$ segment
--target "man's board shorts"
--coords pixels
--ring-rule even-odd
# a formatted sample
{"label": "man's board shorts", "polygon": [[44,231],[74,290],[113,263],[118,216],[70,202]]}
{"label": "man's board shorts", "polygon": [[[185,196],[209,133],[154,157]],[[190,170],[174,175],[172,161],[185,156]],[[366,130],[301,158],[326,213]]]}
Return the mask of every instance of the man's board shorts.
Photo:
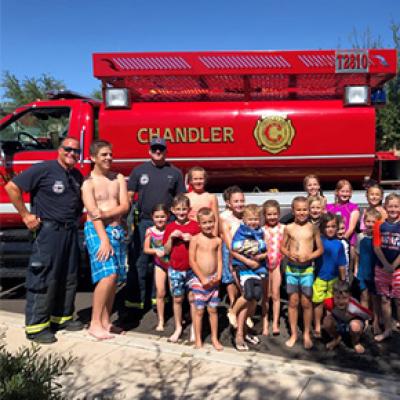
{"label": "man's board shorts", "polygon": [[223,243],[222,246],[222,260],[223,264],[222,269],[222,275],[221,282],[226,285],[231,284],[235,282],[230,266],[231,259],[229,250],[225,243]]}
{"label": "man's board shorts", "polygon": [[312,301],[315,303],[322,303],[325,299],[333,297],[333,287],[334,283],[339,279],[337,278],[327,281],[317,277],[314,282],[312,288]]}
{"label": "man's board shorts", "polygon": [[375,270],[375,282],[376,290],[377,294],[385,297],[390,298],[400,299],[400,268],[398,268],[393,272],[389,272],[385,271],[382,267],[376,265]]}
{"label": "man's board shorts", "polygon": [[[203,309],[206,307],[216,308],[220,302],[218,288],[218,286],[216,286],[205,289],[196,275],[191,280],[191,290],[193,294],[194,298],[194,304],[196,309]],[[213,275],[208,278],[211,279],[216,277]]]}
{"label": "man's board shorts", "polygon": [[171,267],[168,270],[168,274],[170,286],[170,290],[173,297],[179,297],[184,296],[189,280],[192,281],[194,277],[190,272],[192,270],[184,271],[176,270]]}
{"label": "man's board shorts", "polygon": [[314,267],[305,265],[305,266],[295,264],[288,262],[286,266],[286,280],[287,292],[289,295],[295,293],[301,293],[310,298],[312,297],[312,288],[314,276]]}
{"label": "man's board shorts", "polygon": [[100,247],[101,242],[92,222],[91,221],[87,221],[84,226],[84,234],[86,245],[90,258],[92,282],[96,283],[102,279],[113,274],[117,275],[118,282],[124,282],[126,279],[126,272],[127,256],[125,238],[125,230],[120,226],[115,226],[109,225],[105,227],[106,232],[114,252],[106,261],[99,261],[97,258],[97,253]]}

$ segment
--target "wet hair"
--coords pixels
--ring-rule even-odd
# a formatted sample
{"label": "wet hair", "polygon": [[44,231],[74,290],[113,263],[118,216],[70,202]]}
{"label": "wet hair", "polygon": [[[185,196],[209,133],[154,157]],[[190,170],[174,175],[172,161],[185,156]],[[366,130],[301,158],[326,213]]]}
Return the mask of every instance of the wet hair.
{"label": "wet hair", "polygon": [[389,201],[397,199],[399,202],[400,200],[400,195],[396,193],[392,192],[394,193],[391,193],[386,196],[384,204],[385,204],[385,208],[387,205],[388,207]]}
{"label": "wet hair", "polygon": [[[303,187],[305,191],[307,191],[306,187],[308,183],[311,179],[313,179],[317,180],[318,184],[321,186],[320,183],[320,181],[317,175],[313,174],[308,174],[310,175],[305,176],[303,180]],[[321,196],[323,195],[321,187],[320,186],[320,188],[319,192]]]}
{"label": "wet hair", "polygon": [[169,211],[166,205],[162,203],[157,203],[152,209],[151,214],[153,215],[155,212],[162,211],[167,215],[169,215]]}
{"label": "wet hair", "polygon": [[[244,193],[242,189],[238,186],[234,185],[235,186],[231,186],[228,194],[229,194],[228,198],[226,199],[229,201],[231,199],[232,195],[238,193],[242,193],[242,194]],[[228,187],[227,191],[229,189]]]}
{"label": "wet hair", "polygon": [[189,184],[192,180],[194,171],[195,172],[202,172],[204,175],[205,181],[207,181],[207,174],[206,170],[203,167],[197,166],[190,168],[187,174],[187,177]]}
{"label": "wet hair", "polygon": [[279,215],[280,213],[280,206],[279,202],[273,199],[272,199],[265,201],[262,206],[263,214],[265,215],[267,209],[270,208],[275,208],[278,212]]}
{"label": "wet hair", "polygon": [[244,207],[243,216],[244,218],[249,215],[255,215],[259,216],[260,215],[261,207],[255,204],[249,204]]}
{"label": "wet hair", "polygon": [[182,204],[188,207],[190,207],[190,201],[188,197],[185,194],[181,193],[174,197],[174,198],[172,202],[172,207],[176,207],[178,205]]}
{"label": "wet hair", "polygon": [[307,203],[307,198],[304,196],[297,196],[295,197],[294,197],[291,204],[291,208],[293,209],[296,203],[301,202],[303,202],[307,204],[308,202]]}
{"label": "wet hair", "polygon": [[91,156],[97,156],[97,155],[101,148],[108,147],[112,148],[112,144],[110,142],[103,140],[101,140],[97,139],[92,142],[90,146],[89,152]]}
{"label": "wet hair", "polygon": [[203,207],[199,209],[197,213],[197,221],[200,222],[200,218],[203,216],[213,216],[215,221],[215,217],[214,213],[211,208],[207,207]]}
{"label": "wet hair", "polygon": [[333,286],[333,293],[337,295],[350,295],[350,286],[348,282],[339,280],[335,282]]}
{"label": "wet hair", "polygon": [[324,235],[328,223],[334,220],[338,226],[338,224],[337,219],[335,214],[328,212],[326,213],[321,215],[320,220],[320,226],[319,224],[320,233]]}
{"label": "wet hair", "polygon": [[377,220],[380,220],[382,217],[381,213],[374,207],[370,207],[366,209],[364,213],[363,220],[365,221],[368,215],[369,216],[373,217]]}
{"label": "wet hair", "polygon": [[324,206],[324,198],[322,196],[318,195],[314,196],[309,196],[307,200],[308,202],[308,206],[310,207],[313,202],[318,201],[320,202],[322,209]]}

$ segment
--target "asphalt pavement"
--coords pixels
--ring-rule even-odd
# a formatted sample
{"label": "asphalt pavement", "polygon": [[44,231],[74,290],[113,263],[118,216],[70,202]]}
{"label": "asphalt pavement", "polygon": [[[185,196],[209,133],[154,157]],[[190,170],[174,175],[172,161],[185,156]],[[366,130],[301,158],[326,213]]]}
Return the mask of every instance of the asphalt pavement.
{"label": "asphalt pavement", "polygon": [[[320,364],[339,371],[345,370],[363,373],[373,373],[388,377],[398,378],[400,374],[400,332],[396,331],[390,339],[382,343],[376,343],[373,339],[371,331],[367,331],[362,341],[366,348],[365,354],[357,355],[347,343],[341,343],[338,348],[328,353],[325,349],[326,337],[321,340],[314,340],[314,348],[307,352],[302,346],[300,339],[292,350],[284,346],[288,336],[287,309],[284,300],[282,304],[281,331],[280,336],[271,336],[265,337],[260,335],[261,343],[250,348],[258,354],[283,357],[290,360],[301,360]],[[117,324],[132,333],[151,334],[162,339],[167,337],[173,333],[174,326],[170,302],[166,308],[167,319],[164,333],[154,331],[157,321],[156,314],[152,309],[142,314],[124,307],[124,297],[123,288],[118,292],[113,317]],[[24,297],[25,293],[23,288],[19,288],[16,292],[2,298],[0,304],[0,309],[14,313],[23,314],[25,303]],[[84,324],[90,321],[92,294],[90,290],[79,291],[76,300],[76,315]],[[223,345],[228,348],[233,348],[233,334],[226,317],[226,306],[224,302],[218,309],[219,315],[219,325],[220,339]],[[180,343],[183,349],[189,349],[192,345],[189,341],[189,321],[185,327]],[[256,315],[254,319],[255,325],[254,334],[261,334],[261,327],[260,314]],[[210,342],[208,322],[205,317],[203,332],[206,344]],[[185,316],[188,318],[188,309]]]}

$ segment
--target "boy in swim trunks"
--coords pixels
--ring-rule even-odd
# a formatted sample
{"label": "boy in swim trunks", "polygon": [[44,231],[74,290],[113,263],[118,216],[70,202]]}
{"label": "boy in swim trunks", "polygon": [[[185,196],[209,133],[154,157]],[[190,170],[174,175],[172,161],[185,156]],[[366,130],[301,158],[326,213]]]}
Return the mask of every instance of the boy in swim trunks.
{"label": "boy in swim trunks", "polygon": [[[200,233],[200,229],[198,223],[189,219],[190,199],[183,194],[179,194],[173,200],[171,210],[177,219],[167,225],[163,238],[164,252],[170,255],[170,265],[168,272],[171,293],[173,297],[173,308],[175,324],[175,332],[170,336],[169,341],[174,342],[178,341],[182,333],[182,305],[188,281],[188,274],[190,270],[189,261],[189,247],[190,241],[194,235]],[[193,303],[189,297],[191,305],[191,310],[192,322],[195,318],[195,312]]]}
{"label": "boy in swim trunks", "polygon": [[285,229],[281,249],[282,254],[288,258],[288,262],[286,268],[286,277],[287,291],[289,299],[289,308],[288,312],[291,334],[290,338],[286,342],[286,346],[293,347],[297,341],[298,319],[298,307],[300,302],[303,309],[304,330],[303,337],[303,342],[305,349],[311,349],[313,345],[310,333],[313,310],[311,301],[314,270],[313,264],[313,260],[323,254],[323,247],[319,231],[317,227],[308,221],[309,214],[307,198],[301,196],[296,196],[292,202],[292,211],[294,215],[294,222],[287,225]]}
{"label": "boy in swim trunks", "polygon": [[82,185],[82,197],[84,205],[88,212],[84,229],[85,239],[89,254],[91,264],[92,280],[96,285],[93,295],[93,303],[89,334],[100,340],[112,338],[111,333],[122,333],[121,329],[113,326],[110,320],[116,289],[117,281],[123,282],[126,277],[126,257],[125,232],[121,225],[121,217],[129,211],[129,203],[126,183],[123,175],[111,171],[112,155],[112,147],[109,142],[97,140],[90,145],[91,160],[94,164],[94,169]]}
{"label": "boy in swim trunks", "polygon": [[326,346],[327,350],[333,350],[341,341],[344,336],[349,335],[351,341],[354,349],[359,354],[364,353],[365,350],[363,345],[361,345],[360,340],[364,330],[365,322],[371,318],[372,314],[369,309],[363,307],[355,299],[351,297],[349,284],[345,281],[336,281],[333,287],[333,298],[324,299],[324,306],[329,311],[328,315],[324,318],[322,327],[328,334],[332,340],[328,342]]}
{"label": "boy in swim trunks", "polygon": [[207,307],[211,330],[211,342],[215,349],[219,351],[224,350],[221,344],[218,340],[218,318],[217,307],[219,303],[218,290],[222,274],[222,251],[221,253],[222,240],[214,234],[216,219],[215,213],[209,207],[202,207],[197,214],[197,219],[200,226],[201,232],[193,237],[190,242],[189,251],[189,260],[194,276],[191,281],[191,288],[194,299],[195,313],[194,327],[195,335],[195,348],[202,348],[202,324],[204,313],[204,308]]}

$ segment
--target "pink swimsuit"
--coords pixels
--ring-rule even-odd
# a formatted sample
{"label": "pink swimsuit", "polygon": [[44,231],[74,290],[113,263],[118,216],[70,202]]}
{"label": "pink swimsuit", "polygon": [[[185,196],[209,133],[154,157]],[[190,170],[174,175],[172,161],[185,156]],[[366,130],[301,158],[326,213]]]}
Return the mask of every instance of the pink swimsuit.
{"label": "pink swimsuit", "polygon": [[279,223],[275,227],[265,226],[263,228],[265,235],[267,247],[268,263],[268,269],[273,270],[278,267],[279,267],[283,256],[281,252],[280,253],[280,248],[283,238],[285,226]]}

